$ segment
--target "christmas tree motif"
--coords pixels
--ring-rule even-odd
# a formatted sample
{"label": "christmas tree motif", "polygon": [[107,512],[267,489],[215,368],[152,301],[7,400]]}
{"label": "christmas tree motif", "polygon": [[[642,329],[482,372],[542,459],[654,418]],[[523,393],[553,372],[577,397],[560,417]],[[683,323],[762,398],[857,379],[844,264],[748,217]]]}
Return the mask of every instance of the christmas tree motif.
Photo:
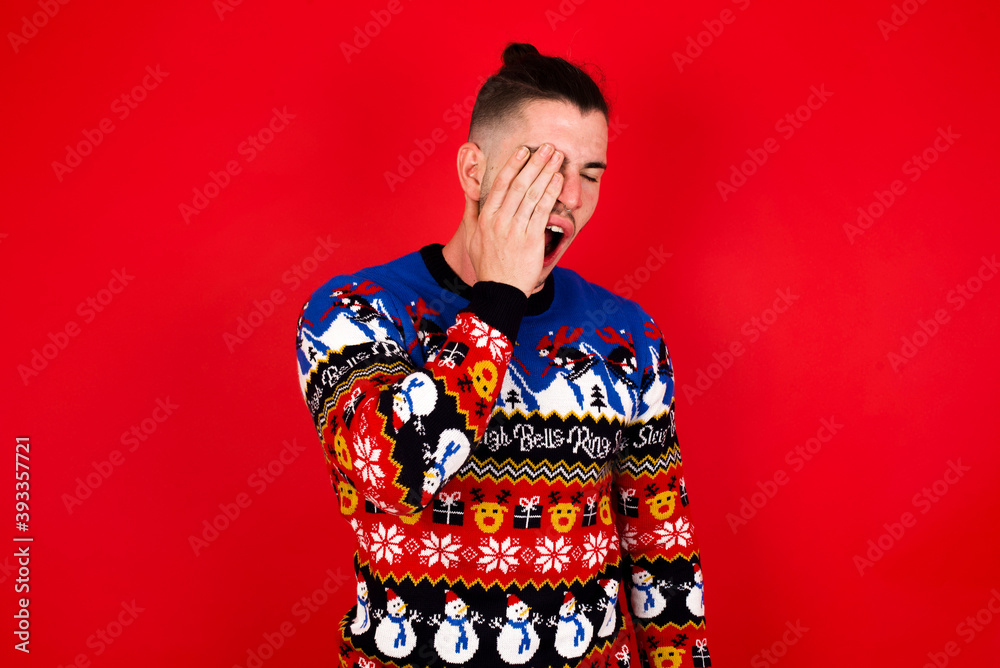
{"label": "christmas tree motif", "polygon": [[505,401],[509,404],[512,409],[516,409],[517,404],[522,403],[516,389],[510,389],[505,398]]}
{"label": "christmas tree motif", "polygon": [[579,611],[575,597],[567,591],[559,611],[559,621],[557,627],[555,641],[555,649],[562,656],[566,658],[575,658],[583,655],[589,647],[593,634],[593,626],[589,619]]}
{"label": "christmas tree motif", "polygon": [[607,406],[604,400],[605,399],[600,386],[595,384],[592,388],[591,398],[594,400],[589,405],[598,408],[598,410]]}

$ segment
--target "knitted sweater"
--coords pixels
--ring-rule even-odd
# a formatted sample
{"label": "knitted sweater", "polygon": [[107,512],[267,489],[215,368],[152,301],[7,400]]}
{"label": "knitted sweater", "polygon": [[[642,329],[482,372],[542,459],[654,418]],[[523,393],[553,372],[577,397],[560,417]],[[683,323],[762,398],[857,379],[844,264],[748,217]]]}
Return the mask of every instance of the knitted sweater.
{"label": "knitted sweater", "polygon": [[660,329],[638,305],[586,281],[571,270],[555,267],[541,291],[528,298],[514,287],[488,281],[466,286],[444,261],[441,245],[432,245],[388,263],[331,279],[312,294],[299,317],[297,342],[301,389],[317,429],[341,511],[356,539],[357,602],[340,621],[337,642],[341,667],[474,665],[478,666],[629,666],[625,613],[630,610],[642,664],[665,668],[709,665],[700,562],[674,424],[673,371]]}

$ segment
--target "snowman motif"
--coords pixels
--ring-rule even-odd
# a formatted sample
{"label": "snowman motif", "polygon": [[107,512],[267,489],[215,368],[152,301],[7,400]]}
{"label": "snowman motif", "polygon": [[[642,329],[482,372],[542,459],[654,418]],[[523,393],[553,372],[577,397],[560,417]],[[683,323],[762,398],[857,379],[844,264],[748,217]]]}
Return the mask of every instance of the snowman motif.
{"label": "snowman motif", "polygon": [[416,643],[415,634],[411,623],[406,615],[407,604],[391,589],[387,588],[387,616],[380,621],[375,633],[376,644],[381,651],[387,655],[397,658],[405,657],[412,651]]}
{"label": "snowman motif", "polygon": [[652,574],[647,570],[634,564],[632,578],[634,585],[631,596],[632,607],[635,615],[640,618],[651,618],[660,614],[666,608],[666,600],[659,590],[660,585],[654,582]]}
{"label": "snowman motif", "polygon": [[469,660],[477,651],[479,644],[479,638],[474,629],[472,621],[468,614],[468,605],[450,589],[446,591],[445,617],[435,637],[434,645],[439,655],[445,662],[463,664]]}
{"label": "snowman motif", "polygon": [[497,650],[503,660],[509,664],[519,665],[527,663],[539,648],[539,638],[529,617],[530,608],[512,593],[508,597],[506,614],[507,620],[500,632],[497,642]]}
{"label": "snowman motif", "polygon": [[418,418],[417,426],[418,432],[422,433],[422,426],[419,422],[420,417],[428,415],[434,408],[436,404],[437,394],[436,386],[424,373],[414,372],[402,380],[397,391],[393,395],[393,425],[397,432],[405,424],[414,416]]}
{"label": "snowman motif", "polygon": [[616,614],[619,588],[619,584],[618,580],[604,579],[597,582],[603,588],[609,599],[606,603],[606,610],[603,622],[598,632],[598,637],[604,637],[612,634],[615,629],[617,618]]}
{"label": "snowman motif", "polygon": [[355,619],[351,626],[351,630],[352,634],[357,635],[365,633],[370,627],[370,614],[367,584],[359,571],[357,574],[357,609]]}
{"label": "snowman motif", "polygon": [[703,617],[704,611],[703,576],[699,564],[693,564],[694,572],[694,585],[690,587],[690,590],[686,598],[686,603],[688,608],[694,616]]}
{"label": "snowman motif", "polygon": [[424,473],[422,502],[425,506],[430,503],[434,495],[439,489],[445,479],[457,472],[466,459],[471,448],[467,437],[461,430],[452,428],[444,430],[440,435],[437,446],[432,456],[434,465]]}
{"label": "snowman motif", "polygon": [[555,643],[556,651],[565,658],[573,658],[581,656],[588,649],[593,633],[593,626],[589,619],[577,611],[577,605],[575,597],[567,591],[559,611],[559,619],[556,632]]}

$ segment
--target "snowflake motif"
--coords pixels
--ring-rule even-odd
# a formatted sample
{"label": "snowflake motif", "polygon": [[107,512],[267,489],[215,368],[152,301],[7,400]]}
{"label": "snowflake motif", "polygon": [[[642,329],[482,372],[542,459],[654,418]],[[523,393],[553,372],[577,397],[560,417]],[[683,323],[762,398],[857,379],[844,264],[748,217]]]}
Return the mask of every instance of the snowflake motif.
{"label": "snowflake motif", "polygon": [[657,543],[665,548],[669,548],[674,546],[687,547],[690,545],[692,539],[691,526],[689,522],[686,518],[681,518],[675,524],[668,521],[664,522],[663,527],[656,530],[657,539]]}
{"label": "snowflake motif", "polygon": [[368,550],[368,543],[366,534],[363,532],[361,524],[356,518],[350,518],[350,524],[356,535],[360,547],[364,550]]}
{"label": "snowflake motif", "polygon": [[458,553],[462,546],[451,534],[447,534],[442,538],[431,532],[427,532],[423,540],[424,549],[420,551],[420,556],[425,559],[428,567],[440,562],[444,568],[448,568],[457,563],[459,559]]}
{"label": "snowflake motif", "polygon": [[602,531],[595,534],[591,534],[586,537],[584,541],[584,553],[583,558],[586,562],[589,569],[598,564],[602,564],[605,560],[610,542],[607,537]]}
{"label": "snowflake motif", "polygon": [[371,485],[375,485],[379,484],[384,474],[380,466],[375,462],[380,456],[381,448],[375,447],[374,441],[368,437],[361,437],[355,441],[355,453],[354,466],[364,482]]}
{"label": "snowflake motif", "polygon": [[470,335],[477,348],[481,348],[488,347],[490,354],[495,359],[500,359],[509,347],[509,343],[501,332],[493,328],[479,320],[475,319],[472,324],[473,326]]}
{"label": "snowflake motif", "polygon": [[634,548],[638,545],[638,532],[634,525],[627,524],[624,531],[620,534],[620,542],[621,550],[628,551]]}
{"label": "snowflake motif", "polygon": [[536,547],[539,553],[539,557],[535,560],[535,564],[541,567],[543,573],[554,568],[557,572],[561,572],[563,567],[567,565],[569,561],[569,555],[571,548],[571,544],[566,541],[564,537],[560,537],[554,542],[548,538],[540,538]]}
{"label": "snowflake motif", "polygon": [[379,523],[376,530],[371,533],[369,537],[370,549],[376,561],[381,559],[386,561],[391,564],[394,562],[395,558],[402,555],[403,551],[400,545],[405,537],[395,525],[387,527],[381,523]]}
{"label": "snowflake motif", "polygon": [[502,543],[498,543],[493,537],[488,540],[484,540],[480,548],[484,556],[479,559],[478,564],[486,566],[485,571],[489,572],[497,568],[506,573],[518,563],[515,555],[520,549],[517,540],[510,538],[504,539]]}

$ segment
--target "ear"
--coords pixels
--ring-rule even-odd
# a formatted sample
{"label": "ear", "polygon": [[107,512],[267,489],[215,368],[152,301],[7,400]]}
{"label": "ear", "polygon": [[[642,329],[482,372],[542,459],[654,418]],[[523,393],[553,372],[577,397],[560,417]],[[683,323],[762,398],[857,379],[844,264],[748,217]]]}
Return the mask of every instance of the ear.
{"label": "ear", "polygon": [[485,171],[486,163],[485,154],[479,146],[472,142],[465,142],[459,147],[457,155],[457,167],[460,184],[467,197],[478,203],[481,195],[482,179]]}

